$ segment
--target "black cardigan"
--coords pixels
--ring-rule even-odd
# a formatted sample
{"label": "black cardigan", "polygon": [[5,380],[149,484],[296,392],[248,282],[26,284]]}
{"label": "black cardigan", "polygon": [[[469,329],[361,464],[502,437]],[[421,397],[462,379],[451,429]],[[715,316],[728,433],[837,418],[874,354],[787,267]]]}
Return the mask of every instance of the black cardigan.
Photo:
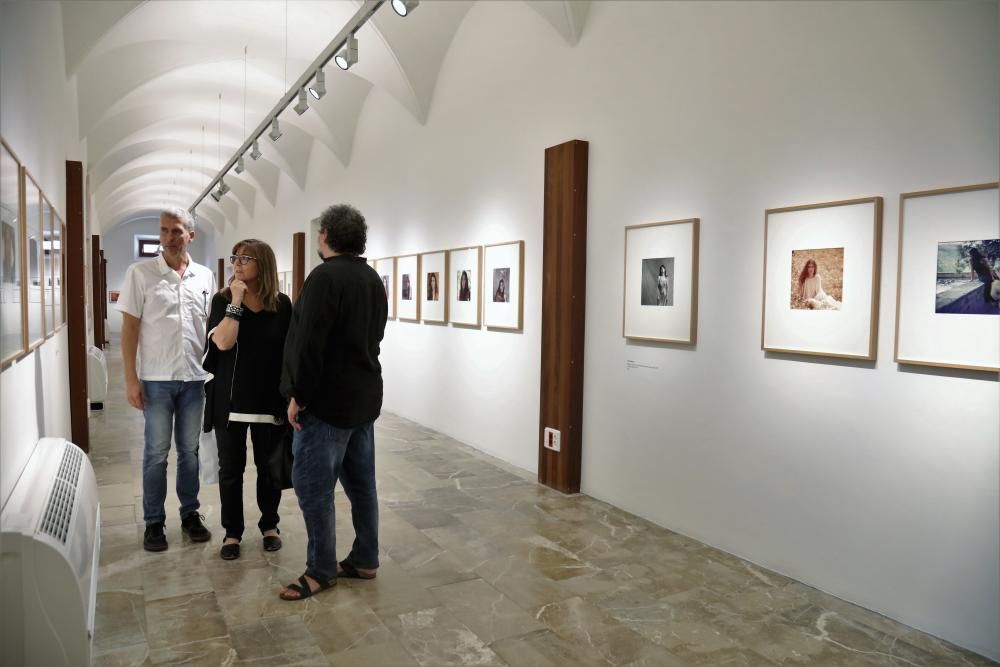
{"label": "black cardigan", "polygon": [[294,305],[291,322],[285,344],[281,390],[286,399],[294,398],[307,412],[336,427],[350,428],[374,421],[379,416],[383,395],[381,368],[378,358],[387,318],[387,300],[383,283],[378,274],[363,258],[351,255],[340,255],[326,260],[309,274]]}
{"label": "black cardigan", "polygon": [[[244,307],[236,344],[230,350],[220,351],[209,335],[206,341],[203,367],[215,376],[206,385],[206,406],[203,427],[205,432],[228,423],[230,412],[271,415],[284,421],[288,406],[279,392],[283,348],[291,317],[291,302],[285,294],[278,293],[277,311],[262,310],[256,313]],[[223,321],[228,301],[220,291],[213,298],[207,328],[209,332]]]}

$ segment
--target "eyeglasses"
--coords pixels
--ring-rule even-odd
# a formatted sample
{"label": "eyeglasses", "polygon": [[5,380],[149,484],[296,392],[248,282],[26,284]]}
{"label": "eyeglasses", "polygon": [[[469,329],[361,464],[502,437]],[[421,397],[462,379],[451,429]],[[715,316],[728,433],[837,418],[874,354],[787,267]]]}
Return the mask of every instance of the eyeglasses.
{"label": "eyeglasses", "polygon": [[251,261],[257,261],[256,258],[244,255],[231,255],[229,258],[230,263],[233,264],[239,263],[241,265],[247,265]]}

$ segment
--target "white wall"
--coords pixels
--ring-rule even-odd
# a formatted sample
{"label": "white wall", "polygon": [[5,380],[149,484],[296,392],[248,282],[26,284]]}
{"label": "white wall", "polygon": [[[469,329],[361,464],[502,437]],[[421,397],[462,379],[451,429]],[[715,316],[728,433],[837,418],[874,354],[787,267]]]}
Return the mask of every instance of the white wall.
{"label": "white wall", "polygon": [[[65,182],[65,161],[69,159],[85,161],[86,153],[78,140],[75,82],[65,79],[62,20],[59,2],[5,2],[0,7],[0,133],[35,178],[62,217],[66,217]],[[38,438],[45,436],[70,436],[70,422],[68,383],[68,336],[65,328],[0,376],[0,499],[5,499]]]}
{"label": "white wall", "polygon": [[[101,246],[104,251],[107,264],[107,291],[121,291],[127,267],[140,259],[136,254],[135,235],[158,237],[159,231],[159,219],[147,217],[125,223],[105,232],[101,239]],[[198,225],[196,229],[195,240],[188,251],[193,260],[206,266],[214,273],[217,269],[216,241],[214,229]],[[108,303],[107,332],[118,334],[121,330],[121,315],[115,308],[114,304]]]}
{"label": "white wall", "polygon": [[[992,657],[1000,659],[1000,522],[998,385],[996,376],[902,369],[892,362],[898,199],[899,192],[988,181],[999,177],[998,3],[596,3],[578,45],[571,48],[523,2],[480,2],[470,10],[445,59],[426,126],[422,126],[378,87],[365,104],[349,168],[314,150],[305,194],[283,177],[276,210],[257,200],[257,215],[225,238],[253,235],[282,242],[332,202],[350,201],[370,220],[370,257],[520,239],[527,241],[524,333],[512,334],[400,323],[389,324],[383,351],[387,408],[530,470],[537,469],[543,149],[572,138],[590,140],[589,218],[583,492]],[[764,208],[875,195],[885,196],[878,362],[871,365],[765,355],[759,349]],[[696,348],[628,344],[621,338],[623,226],[689,217],[702,218],[699,342]],[[627,371],[627,359],[657,368]]]}

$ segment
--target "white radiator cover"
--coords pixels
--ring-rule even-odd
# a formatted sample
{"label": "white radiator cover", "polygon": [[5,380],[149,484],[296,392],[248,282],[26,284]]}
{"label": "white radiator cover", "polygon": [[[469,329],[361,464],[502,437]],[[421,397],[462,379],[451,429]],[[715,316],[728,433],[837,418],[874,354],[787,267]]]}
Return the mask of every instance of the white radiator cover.
{"label": "white radiator cover", "polygon": [[80,448],[62,438],[44,438],[39,441],[0,514],[0,585],[4,622],[0,624],[0,647],[4,664],[33,666],[90,665],[93,638],[100,546],[100,511],[95,474],[88,458]]}

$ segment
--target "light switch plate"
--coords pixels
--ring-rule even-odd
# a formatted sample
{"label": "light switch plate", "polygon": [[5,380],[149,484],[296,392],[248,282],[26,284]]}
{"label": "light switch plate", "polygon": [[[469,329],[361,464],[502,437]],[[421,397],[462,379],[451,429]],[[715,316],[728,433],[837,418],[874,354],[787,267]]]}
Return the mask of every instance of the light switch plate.
{"label": "light switch plate", "polygon": [[544,437],[543,446],[548,449],[558,452],[560,451],[560,431],[555,429],[546,427],[544,430]]}

